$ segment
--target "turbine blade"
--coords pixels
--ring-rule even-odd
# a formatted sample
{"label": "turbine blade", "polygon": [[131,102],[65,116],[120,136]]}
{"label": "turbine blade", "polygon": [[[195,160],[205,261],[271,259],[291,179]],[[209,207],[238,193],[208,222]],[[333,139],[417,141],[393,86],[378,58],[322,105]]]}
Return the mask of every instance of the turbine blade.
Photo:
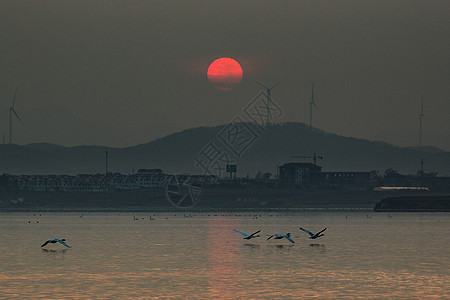
{"label": "turbine blade", "polygon": [[20,124],[21,122],[23,126],[23,122],[22,121],[14,109],[12,107],[12,111],[17,118],[20,122]]}
{"label": "turbine blade", "polygon": [[266,86],[261,83],[257,81],[255,81],[257,84],[265,88],[266,89],[268,89]]}
{"label": "turbine blade", "polygon": [[277,86],[277,84],[278,86],[280,82],[277,82],[276,84],[272,86],[269,90],[271,90]]}
{"label": "turbine blade", "polygon": [[14,97],[12,102],[12,106],[14,109],[15,98],[16,100],[17,89],[18,89],[16,86]]}
{"label": "turbine blade", "polygon": [[311,104],[318,110],[319,110],[314,101],[314,90],[315,84],[313,80],[312,87],[312,91]]}
{"label": "turbine blade", "polygon": [[425,117],[424,113],[423,98],[422,96],[421,107],[421,116]]}

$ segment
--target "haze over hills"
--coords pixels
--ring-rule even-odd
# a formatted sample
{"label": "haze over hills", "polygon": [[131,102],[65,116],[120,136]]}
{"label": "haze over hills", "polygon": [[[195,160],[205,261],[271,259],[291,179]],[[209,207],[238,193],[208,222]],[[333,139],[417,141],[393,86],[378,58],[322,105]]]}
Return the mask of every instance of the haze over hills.
{"label": "haze over hills", "polygon": [[[397,147],[387,143],[342,136],[325,132],[300,123],[287,123],[272,125],[264,130],[256,125],[245,123],[240,131],[234,131],[227,125],[212,127],[202,127],[184,130],[153,141],[148,143],[126,148],[106,148],[102,146],[87,146],[65,147],[48,143],[31,144],[23,146],[11,144],[0,145],[0,173],[21,174],[63,174],[104,173],[106,169],[105,151],[108,150],[108,171],[129,174],[141,168],[160,168],[168,174],[181,173],[204,174],[204,169],[197,167],[194,158],[206,157],[205,152],[212,156],[214,150],[227,154],[229,159],[234,160],[238,167],[238,176],[254,176],[259,171],[277,174],[277,166],[289,162],[313,162],[312,159],[291,158],[294,156],[311,156],[315,153],[323,158],[316,161],[323,171],[365,171],[378,170],[382,175],[386,169],[391,168],[403,174],[416,174],[421,167],[421,159],[424,159],[424,172],[437,172],[441,176],[450,176],[450,152],[446,152],[434,147],[408,148]],[[236,147],[227,142],[225,136],[229,137]],[[236,135],[247,129],[247,135]],[[221,176],[226,176],[224,171]],[[216,148],[208,147],[212,145]]]}

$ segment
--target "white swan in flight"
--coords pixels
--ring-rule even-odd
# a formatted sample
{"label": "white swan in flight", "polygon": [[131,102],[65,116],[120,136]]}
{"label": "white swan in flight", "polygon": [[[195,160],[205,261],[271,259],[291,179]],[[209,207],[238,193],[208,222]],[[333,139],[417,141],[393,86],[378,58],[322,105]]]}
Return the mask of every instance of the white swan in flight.
{"label": "white swan in flight", "polygon": [[50,243],[56,243],[58,242],[65,246],[69,248],[71,248],[70,246],[65,243],[65,239],[61,239],[56,238],[48,240],[43,244],[40,246],[43,247]]}
{"label": "white swan in flight", "polygon": [[310,235],[309,239],[315,239],[319,237],[324,236],[324,234],[321,234],[328,228],[325,228],[322,230],[316,233],[315,234],[301,227],[300,226],[300,230],[304,231],[305,232]]}
{"label": "white swan in flight", "polygon": [[262,230],[259,230],[251,234],[246,234],[248,233],[239,230],[233,229],[235,231],[243,235],[245,237],[242,239],[246,239],[248,240],[253,238],[260,237],[259,235],[255,235],[261,231]]}
{"label": "white swan in flight", "polygon": [[274,239],[280,239],[285,238],[290,241],[290,242],[295,243],[290,236],[290,233],[286,233],[288,234],[275,234],[268,237],[267,240],[272,239],[270,238],[274,237]]}

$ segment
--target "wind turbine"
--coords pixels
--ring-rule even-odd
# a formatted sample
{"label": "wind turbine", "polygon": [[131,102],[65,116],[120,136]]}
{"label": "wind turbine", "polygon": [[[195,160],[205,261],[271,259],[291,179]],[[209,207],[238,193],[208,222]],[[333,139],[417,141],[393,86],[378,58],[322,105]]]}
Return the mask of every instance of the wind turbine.
{"label": "wind turbine", "polygon": [[276,87],[279,83],[279,82],[274,85],[273,86],[269,88],[266,86],[256,81],[256,83],[265,88],[267,92],[267,124],[265,125],[269,126],[270,124],[270,117],[271,113],[270,111],[271,101],[271,90]]}
{"label": "wind turbine", "polygon": [[420,122],[419,140],[419,147],[422,147],[422,121],[425,116],[423,110],[423,98],[422,96],[421,107],[421,113],[419,114]]}
{"label": "wind turbine", "polygon": [[9,109],[9,116],[10,130],[9,143],[12,144],[12,115],[13,113],[22,124],[24,123],[22,121],[15,110],[14,106],[17,92],[17,88],[16,86],[14,97],[11,105]]}
{"label": "wind turbine", "polygon": [[313,80],[312,89],[312,97],[310,103],[310,122],[309,127],[312,128],[312,109],[313,105],[318,111],[318,107],[315,105],[314,98],[314,82]]}

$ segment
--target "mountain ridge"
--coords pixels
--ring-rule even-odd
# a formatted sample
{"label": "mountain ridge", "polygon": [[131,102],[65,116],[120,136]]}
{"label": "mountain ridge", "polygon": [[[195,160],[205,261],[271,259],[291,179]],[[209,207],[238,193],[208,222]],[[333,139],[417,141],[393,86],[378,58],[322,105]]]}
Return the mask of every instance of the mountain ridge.
{"label": "mountain ridge", "polygon": [[[247,130],[247,139],[253,139],[242,152],[234,151],[224,137],[233,135],[238,131],[232,131],[231,124],[209,127],[201,127],[186,129],[146,143],[120,148],[90,145],[67,147],[49,143],[35,143],[22,146],[5,144],[0,146],[0,172],[15,174],[63,174],[104,173],[106,169],[105,151],[108,150],[108,171],[129,174],[140,168],[160,168],[169,173],[187,173],[202,174],[206,169],[197,166],[195,159],[202,155],[202,151],[211,143],[222,152],[227,154],[238,166],[238,176],[254,175],[259,171],[277,174],[277,166],[290,162],[313,162],[312,159],[296,159],[291,156],[311,156],[315,153],[323,158],[316,161],[323,171],[368,171],[377,170],[382,174],[386,169],[391,168],[405,174],[415,174],[421,167],[420,162],[424,159],[424,168],[426,172],[434,171],[441,175],[450,175],[450,153],[434,147],[398,147],[388,143],[338,135],[314,128],[309,128],[305,123],[290,123],[273,124],[265,128],[249,123],[242,123],[243,130]],[[241,137],[240,144],[245,141]],[[227,175],[222,171],[221,176]]]}

